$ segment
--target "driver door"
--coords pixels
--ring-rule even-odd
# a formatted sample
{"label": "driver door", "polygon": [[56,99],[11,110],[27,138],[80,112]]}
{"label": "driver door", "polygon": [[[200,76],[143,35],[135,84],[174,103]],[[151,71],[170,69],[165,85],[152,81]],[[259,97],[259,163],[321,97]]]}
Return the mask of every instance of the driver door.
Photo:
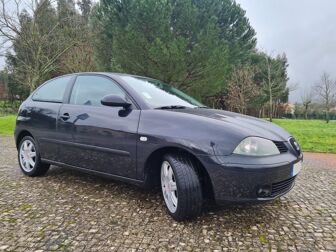
{"label": "driver door", "polygon": [[81,75],[76,78],[71,94],[69,104],[63,104],[60,110],[58,121],[58,130],[66,136],[63,146],[60,151],[61,155],[64,159],[63,162],[69,165],[100,172],[110,174],[131,178],[136,178],[136,149],[137,131],[140,113],[134,104],[127,110],[121,107],[102,106],[101,100],[104,96],[112,94],[123,96],[126,100],[131,101],[124,90],[115,82],[111,79],[107,77],[96,75]]}

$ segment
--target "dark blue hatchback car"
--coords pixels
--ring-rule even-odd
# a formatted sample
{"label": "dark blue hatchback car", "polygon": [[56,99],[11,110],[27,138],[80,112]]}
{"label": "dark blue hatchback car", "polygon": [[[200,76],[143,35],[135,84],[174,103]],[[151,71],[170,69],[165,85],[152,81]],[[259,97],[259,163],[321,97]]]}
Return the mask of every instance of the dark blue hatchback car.
{"label": "dark blue hatchback car", "polygon": [[158,185],[162,188],[163,197],[169,213],[175,220],[182,220],[194,217],[200,213],[204,199],[210,198],[219,203],[228,202],[257,202],[271,200],[288,192],[293,186],[296,177],[301,168],[302,153],[299,145],[291,135],[280,127],[263,120],[235,113],[207,108],[186,94],[160,81],[144,77],[112,73],[79,73],[62,76],[46,82],[37,89],[24,101],[19,110],[15,133],[19,163],[22,170],[26,175],[36,176],[45,174],[51,164],[80,170],[86,172],[116,179],[147,187]]}

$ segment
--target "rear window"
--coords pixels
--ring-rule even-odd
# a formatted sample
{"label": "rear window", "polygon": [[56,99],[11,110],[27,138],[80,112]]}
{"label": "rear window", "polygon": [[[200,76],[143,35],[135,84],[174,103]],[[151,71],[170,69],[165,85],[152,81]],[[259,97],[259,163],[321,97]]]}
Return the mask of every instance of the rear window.
{"label": "rear window", "polygon": [[65,92],[67,85],[72,77],[73,76],[64,76],[66,77],[61,77],[49,81],[45,84],[36,90],[32,97],[33,100],[37,101],[58,102],[62,102]]}

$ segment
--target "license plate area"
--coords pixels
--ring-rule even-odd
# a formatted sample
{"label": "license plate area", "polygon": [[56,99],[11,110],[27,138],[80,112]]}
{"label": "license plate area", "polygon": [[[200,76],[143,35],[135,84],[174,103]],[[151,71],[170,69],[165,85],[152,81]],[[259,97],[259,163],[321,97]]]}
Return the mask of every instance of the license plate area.
{"label": "license plate area", "polygon": [[295,176],[299,173],[302,168],[302,161],[300,161],[294,164],[293,165],[291,172],[291,176]]}

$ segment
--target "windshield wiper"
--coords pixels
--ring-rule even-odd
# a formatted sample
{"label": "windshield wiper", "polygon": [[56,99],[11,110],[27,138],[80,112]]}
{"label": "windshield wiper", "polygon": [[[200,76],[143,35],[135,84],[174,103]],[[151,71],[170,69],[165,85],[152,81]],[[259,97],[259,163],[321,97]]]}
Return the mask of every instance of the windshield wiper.
{"label": "windshield wiper", "polygon": [[177,105],[171,105],[167,106],[163,106],[155,108],[156,109],[185,109],[186,107],[187,106]]}

